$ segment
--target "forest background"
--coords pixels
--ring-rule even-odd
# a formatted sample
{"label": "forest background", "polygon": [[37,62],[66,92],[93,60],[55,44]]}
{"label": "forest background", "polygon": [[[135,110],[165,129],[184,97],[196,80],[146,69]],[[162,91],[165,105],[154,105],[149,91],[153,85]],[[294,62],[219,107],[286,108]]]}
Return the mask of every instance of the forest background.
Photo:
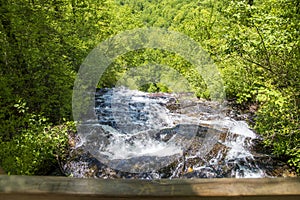
{"label": "forest background", "polygon": [[[46,175],[62,159],[68,148],[68,134],[75,133],[75,126],[72,120],[72,91],[75,78],[80,65],[92,49],[102,41],[126,30],[143,27],[158,27],[182,33],[196,41],[203,49],[207,51],[220,71],[224,82],[227,100],[233,101],[242,107],[247,108],[252,105],[257,105],[253,127],[264,139],[264,144],[271,150],[273,155],[279,157],[300,171],[300,103],[299,28],[300,0],[294,0],[126,0],[55,0],[51,1],[41,0],[0,0],[0,161],[0,165],[8,174]],[[109,67],[105,75],[99,82],[98,87],[112,87],[121,76],[130,68],[153,62],[163,64],[174,68],[188,80],[198,97],[209,98],[209,92],[201,76],[195,74],[192,65],[174,53],[155,49],[143,49],[127,53],[119,57]],[[162,85],[154,84],[140,89],[152,92],[169,90]]]}

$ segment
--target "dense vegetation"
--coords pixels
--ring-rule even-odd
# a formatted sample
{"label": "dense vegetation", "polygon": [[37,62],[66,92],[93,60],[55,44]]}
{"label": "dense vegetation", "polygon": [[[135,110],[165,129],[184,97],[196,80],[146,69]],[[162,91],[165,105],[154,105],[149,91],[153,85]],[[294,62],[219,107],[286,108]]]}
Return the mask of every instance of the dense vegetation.
{"label": "dense vegetation", "polygon": [[[199,43],[210,55],[219,69],[223,78],[227,97],[246,107],[253,104],[260,105],[256,115],[255,129],[265,138],[265,145],[272,149],[274,155],[285,158],[290,165],[295,165],[300,173],[300,65],[299,33],[300,5],[299,0],[234,0],[230,1],[212,0],[91,0],[84,1],[70,0],[47,1],[43,0],[26,1],[0,0],[0,88],[0,165],[10,174],[47,174],[52,166],[61,158],[67,147],[68,133],[74,131],[74,123],[72,123],[71,108],[72,87],[78,70],[83,60],[97,44],[107,38],[123,31],[141,27],[159,27],[184,33]],[[105,76],[99,82],[98,87],[114,86],[119,78],[128,70],[128,66],[135,67],[150,63],[159,63],[176,69],[188,80],[199,97],[209,98],[209,93],[201,76],[195,75],[192,65],[176,54],[156,49],[142,49],[120,56],[108,69]],[[151,91],[169,90],[157,83],[144,86],[140,89]]]}

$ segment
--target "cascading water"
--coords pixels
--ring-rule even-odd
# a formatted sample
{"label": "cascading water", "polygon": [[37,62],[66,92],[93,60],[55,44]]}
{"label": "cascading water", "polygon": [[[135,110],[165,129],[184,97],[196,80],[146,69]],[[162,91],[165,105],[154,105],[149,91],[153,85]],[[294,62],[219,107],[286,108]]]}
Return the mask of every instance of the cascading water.
{"label": "cascading water", "polygon": [[95,112],[98,117],[98,122],[85,122],[88,127],[85,135],[80,135],[80,141],[76,148],[89,159],[83,157],[72,159],[64,165],[64,171],[77,177],[84,177],[93,165],[92,176],[106,178],[114,177],[125,178],[145,178],[149,179],[166,178],[180,178],[249,177],[264,177],[268,176],[262,164],[256,161],[252,151],[253,142],[259,138],[249,127],[246,122],[232,119],[224,114],[225,107],[218,103],[200,100],[191,97],[187,94],[162,94],[158,93],[152,94],[138,91],[134,91],[121,87],[110,89],[103,89],[96,92],[96,99]]}

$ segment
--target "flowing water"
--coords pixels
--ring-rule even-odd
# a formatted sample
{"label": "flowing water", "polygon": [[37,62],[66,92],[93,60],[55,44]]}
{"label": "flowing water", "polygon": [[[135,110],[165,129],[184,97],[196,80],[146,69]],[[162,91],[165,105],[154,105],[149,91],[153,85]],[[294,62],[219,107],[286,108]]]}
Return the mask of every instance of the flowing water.
{"label": "flowing water", "polygon": [[63,166],[65,172],[76,177],[125,178],[144,178],[148,179],[167,178],[211,178],[234,177],[239,178],[246,177],[268,177],[266,163],[270,161],[270,157],[253,151],[254,143],[260,140],[258,136],[249,127],[245,121],[239,121],[226,116],[227,107],[220,103],[201,100],[195,98],[190,94],[170,94],[158,93],[152,94],[128,89],[121,87],[119,88],[97,90],[95,98],[95,112],[98,117],[98,121],[87,121],[82,126],[84,130],[81,134],[72,158]]}

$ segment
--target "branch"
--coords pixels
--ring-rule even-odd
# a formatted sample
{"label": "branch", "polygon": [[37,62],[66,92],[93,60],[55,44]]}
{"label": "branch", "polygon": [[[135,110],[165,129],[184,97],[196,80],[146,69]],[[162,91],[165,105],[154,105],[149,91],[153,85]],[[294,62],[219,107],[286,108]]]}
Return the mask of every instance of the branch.
{"label": "branch", "polygon": [[241,54],[240,53],[241,58],[248,62],[249,62],[258,66],[262,68],[271,72],[272,73],[274,73],[272,69],[261,64],[257,62],[256,62],[252,59],[247,58],[245,57]]}
{"label": "branch", "polygon": [[270,56],[266,47],[263,36],[262,35],[258,28],[254,23],[253,21],[252,23],[256,30],[261,40],[263,47],[264,51],[265,49],[266,60],[269,67],[271,66],[270,63]]}

